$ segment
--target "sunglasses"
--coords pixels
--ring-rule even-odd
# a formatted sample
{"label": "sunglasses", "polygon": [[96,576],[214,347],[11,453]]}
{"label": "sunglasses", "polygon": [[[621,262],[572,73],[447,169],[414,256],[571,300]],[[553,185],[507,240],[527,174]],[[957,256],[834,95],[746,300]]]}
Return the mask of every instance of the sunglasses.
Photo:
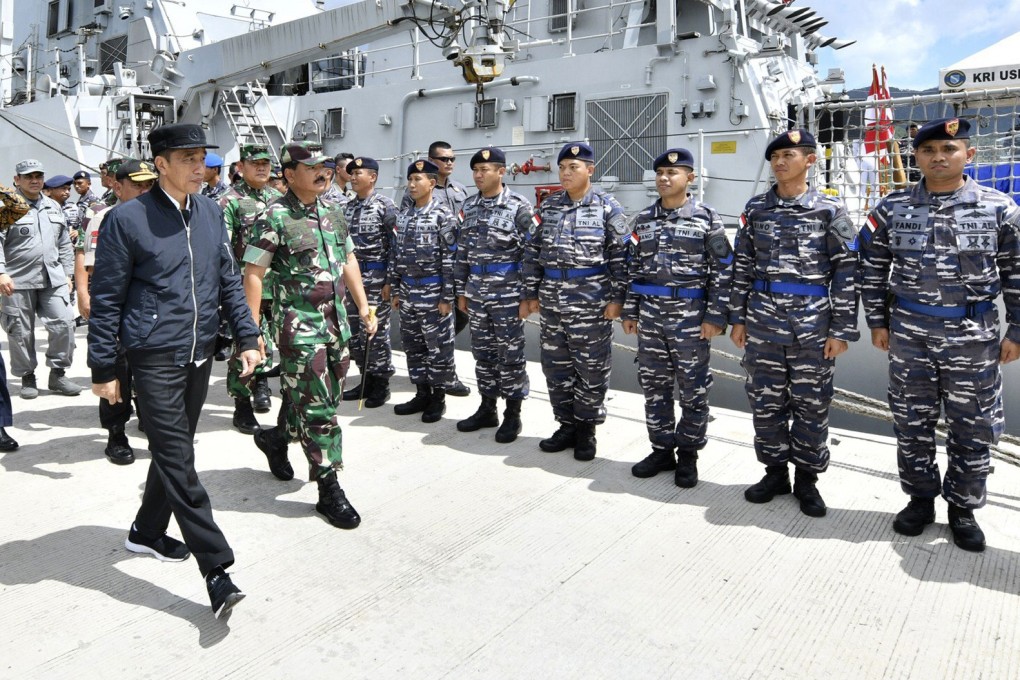
{"label": "sunglasses", "polygon": [[456,159],[456,158],[451,156],[449,157],[432,157],[434,160],[447,163],[454,163]]}

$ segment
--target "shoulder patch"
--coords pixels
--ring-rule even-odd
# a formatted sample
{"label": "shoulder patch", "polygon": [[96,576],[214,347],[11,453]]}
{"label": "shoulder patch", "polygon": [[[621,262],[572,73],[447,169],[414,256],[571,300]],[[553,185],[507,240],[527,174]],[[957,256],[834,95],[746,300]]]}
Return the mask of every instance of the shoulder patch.
{"label": "shoulder patch", "polygon": [[710,253],[720,261],[727,265],[732,259],[732,249],[729,242],[724,233],[716,232],[709,236],[707,243]]}
{"label": "shoulder patch", "polygon": [[832,229],[843,242],[850,244],[854,242],[856,235],[856,230],[850,217],[846,214],[842,214],[834,220],[831,224]]}

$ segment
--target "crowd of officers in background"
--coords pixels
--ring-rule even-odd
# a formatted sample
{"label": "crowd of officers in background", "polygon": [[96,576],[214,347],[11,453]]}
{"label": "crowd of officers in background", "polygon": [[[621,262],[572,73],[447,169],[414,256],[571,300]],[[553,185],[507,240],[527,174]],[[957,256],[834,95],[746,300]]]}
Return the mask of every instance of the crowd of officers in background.
{"label": "crowd of officers in background", "polygon": [[[542,367],[558,429],[538,446],[588,462],[597,454],[596,427],[605,421],[614,321],[638,340],[637,364],[652,452],[632,468],[638,478],[671,471],[679,488],[698,484],[697,454],[707,443],[710,344],[726,330],[743,355],[747,393],[755,426],[754,448],[767,474],[744,492],[747,500],[759,504],[791,491],[809,517],[827,514],[816,482],[829,464],[828,416],[836,358],[858,339],[858,305],[862,299],[874,346],[889,353],[891,404],[902,488],[911,498],[892,524],[898,533],[915,536],[935,520],[934,498],[945,497],[955,543],[966,550],[983,550],[986,540],[972,513],[985,504],[989,454],[1003,428],[1000,364],[1020,355],[1020,209],[1004,194],[978,185],[962,172],[973,156],[967,120],[942,118],[910,131],[916,185],[884,197],[863,226],[854,224],[840,200],[808,184],[817,144],[808,130],[790,130],[771,140],[765,153],[776,184],[748,200],[732,245],[718,213],[689,193],[697,165],[688,149],[668,149],[653,161],[659,200],[630,218],[612,195],[595,184],[595,154],[586,142],[567,143],[557,157],[561,189],[536,206],[505,184],[506,155],[496,146],[480,149],[469,158],[475,194],[450,177],[457,159],[451,145],[438,141],[406,168],[407,190],[397,204],[376,190],[379,162],[368,156],[344,153],[328,158],[316,143],[286,143],[274,168],[268,147],[246,143],[237,164],[224,172],[224,158],[207,152],[203,194],[218,202],[249,306],[265,343],[265,360],[247,376],[228,339],[221,343],[236,430],[252,435],[276,478],[293,479],[287,444],[298,440],[321,493],[316,509],[337,527],[356,528],[362,520],[335,479],[343,463],[338,402],[355,399],[374,409],[388,402],[393,368],[389,321],[396,313],[415,395],[393,411],[431,424],[442,419],[448,395],[468,395],[454,365],[454,334],[469,326],[480,402],[476,412],[455,426],[464,433],[493,427],[496,442],[512,443],[521,431],[521,408],[530,391],[524,351],[524,319],[539,314]],[[105,213],[151,189],[158,176],[150,162],[116,158],[102,167],[103,196],[93,193],[88,171],[46,178],[37,160],[18,164],[15,193],[4,193],[5,211],[24,198],[30,210],[4,233],[0,284],[13,373],[25,399],[37,395],[32,327],[37,314],[49,330],[50,389],[69,396],[81,390],[63,375],[71,360],[74,322],[67,293],[74,292],[80,320],[90,318],[89,284]],[[122,353],[117,364],[122,403],[100,405],[100,422],[111,433],[105,454],[116,464],[135,460],[123,429],[131,413],[130,368]],[[31,265],[22,262],[24,225],[54,244],[56,257]],[[279,375],[283,396],[275,427],[261,427],[254,414],[271,410],[269,379]],[[935,461],[935,423],[945,409],[949,466],[942,476]],[[351,357],[360,371],[360,383],[342,390]],[[1001,342],[995,298],[1005,301],[1007,330]],[[10,399],[5,393],[0,425],[11,426]],[[18,446],[1,427],[0,449]]]}

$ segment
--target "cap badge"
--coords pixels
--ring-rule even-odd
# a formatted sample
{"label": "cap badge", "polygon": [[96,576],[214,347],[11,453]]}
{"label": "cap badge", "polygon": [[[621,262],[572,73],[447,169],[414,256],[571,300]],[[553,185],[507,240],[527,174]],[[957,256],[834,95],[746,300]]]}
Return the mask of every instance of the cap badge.
{"label": "cap badge", "polygon": [[488,149],[484,149],[481,151],[481,155],[484,160],[489,160],[491,153]]}
{"label": "cap badge", "polygon": [[145,162],[141,162],[139,165],[140,172],[146,172],[150,173],[154,171],[149,164]]}
{"label": "cap badge", "polygon": [[359,158],[355,160],[355,164],[357,167],[361,167],[363,163],[363,159]]}
{"label": "cap badge", "polygon": [[799,131],[796,130],[788,132],[788,137],[791,142],[795,144],[799,143],[801,139],[801,135]]}
{"label": "cap badge", "polygon": [[571,147],[570,152],[570,153],[575,156],[579,155],[580,147],[576,145]]}
{"label": "cap badge", "polygon": [[415,164],[416,169],[420,172],[421,171],[423,171],[424,167],[424,161],[417,161]]}
{"label": "cap badge", "polygon": [[959,119],[954,118],[950,120],[945,123],[945,129],[946,133],[952,137],[955,137],[959,129]]}
{"label": "cap badge", "polygon": [[667,155],[668,160],[671,164],[675,164],[677,161],[678,157],[679,157],[677,152],[672,152]]}

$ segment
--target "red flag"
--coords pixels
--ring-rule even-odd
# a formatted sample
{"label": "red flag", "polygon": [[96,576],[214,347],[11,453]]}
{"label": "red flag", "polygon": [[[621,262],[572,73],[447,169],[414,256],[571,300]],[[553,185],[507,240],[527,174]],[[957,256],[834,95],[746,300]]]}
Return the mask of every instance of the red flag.
{"label": "red flag", "polygon": [[880,84],[877,68],[873,64],[873,80],[866,100],[875,103],[866,109],[864,114],[866,129],[864,140],[865,153],[872,154],[878,153],[879,162],[885,165],[889,163],[887,148],[887,143],[894,138],[894,131],[892,111],[889,107],[880,105],[881,100],[891,99],[886,83],[886,76],[884,66],[882,68],[882,78]]}

